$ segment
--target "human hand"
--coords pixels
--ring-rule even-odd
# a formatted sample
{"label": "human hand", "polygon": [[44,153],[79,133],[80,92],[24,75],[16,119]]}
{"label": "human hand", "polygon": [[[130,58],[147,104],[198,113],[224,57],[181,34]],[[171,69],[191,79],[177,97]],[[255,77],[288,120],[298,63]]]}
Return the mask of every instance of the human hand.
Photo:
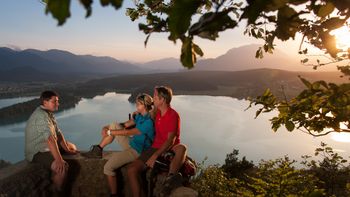
{"label": "human hand", "polygon": [[151,168],[153,168],[156,160],[157,160],[157,156],[153,155],[147,160],[146,165],[147,166]]}
{"label": "human hand", "polygon": [[136,111],[135,110],[132,114],[132,119],[135,119],[136,115],[140,114],[140,112]]}
{"label": "human hand", "polygon": [[65,150],[67,154],[76,154],[80,152],[77,148],[76,145],[72,144],[74,143],[68,142],[67,143],[67,150]]}
{"label": "human hand", "polygon": [[103,137],[107,137],[107,135],[108,137],[107,132],[109,129],[108,127],[104,127],[101,131],[101,136]]}
{"label": "human hand", "polygon": [[61,175],[67,171],[68,169],[68,163],[62,159],[57,159],[56,161],[55,159],[51,165],[51,169],[56,173]]}
{"label": "human hand", "polygon": [[80,153],[80,150],[70,148],[67,152],[66,150],[67,154],[76,154]]}

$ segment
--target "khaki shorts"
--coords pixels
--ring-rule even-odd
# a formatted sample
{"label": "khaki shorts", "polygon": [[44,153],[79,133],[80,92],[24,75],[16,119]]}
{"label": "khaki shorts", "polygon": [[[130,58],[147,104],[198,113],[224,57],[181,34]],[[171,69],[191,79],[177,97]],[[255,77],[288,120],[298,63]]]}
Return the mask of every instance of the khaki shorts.
{"label": "khaki shorts", "polygon": [[[123,150],[119,152],[112,153],[111,157],[110,158],[106,163],[104,166],[104,174],[111,176],[115,176],[115,170],[126,164],[131,162],[135,160],[139,156],[138,152],[131,147],[130,148],[129,141],[129,137],[127,136],[115,136],[115,140],[116,140],[118,144],[120,144]],[[119,123],[113,123],[109,125],[109,129],[114,129],[118,128]]]}

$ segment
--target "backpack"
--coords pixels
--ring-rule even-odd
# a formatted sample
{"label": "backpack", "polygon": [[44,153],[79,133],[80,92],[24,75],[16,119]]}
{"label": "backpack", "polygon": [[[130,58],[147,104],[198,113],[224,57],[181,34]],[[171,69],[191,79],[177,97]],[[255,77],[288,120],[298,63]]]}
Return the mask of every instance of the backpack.
{"label": "backpack", "polygon": [[[197,166],[196,162],[190,157],[188,156],[186,156],[184,163],[180,169],[179,172],[183,175],[181,176],[186,177],[188,178],[195,175],[196,174]],[[171,150],[166,152],[157,158],[156,163],[157,166],[165,171],[169,170],[169,167],[171,162],[174,157],[175,153]]]}

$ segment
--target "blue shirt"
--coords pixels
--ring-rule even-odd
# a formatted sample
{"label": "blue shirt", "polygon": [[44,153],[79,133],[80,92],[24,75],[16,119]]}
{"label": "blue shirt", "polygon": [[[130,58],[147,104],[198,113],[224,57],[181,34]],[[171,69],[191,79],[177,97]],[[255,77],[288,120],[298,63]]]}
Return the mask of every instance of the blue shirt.
{"label": "blue shirt", "polygon": [[135,135],[131,138],[129,143],[132,148],[136,150],[139,154],[143,151],[148,149],[151,145],[153,141],[155,133],[154,128],[154,124],[149,113],[148,113],[143,116],[140,114],[136,115],[134,121],[136,125],[136,128],[142,133],[138,135]]}

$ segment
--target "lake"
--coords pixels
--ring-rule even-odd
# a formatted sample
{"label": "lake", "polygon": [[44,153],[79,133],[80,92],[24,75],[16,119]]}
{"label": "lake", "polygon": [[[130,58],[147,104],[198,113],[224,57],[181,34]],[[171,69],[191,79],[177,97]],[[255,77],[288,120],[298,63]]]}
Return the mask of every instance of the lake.
{"label": "lake", "polygon": [[[331,135],[316,138],[299,131],[289,132],[282,128],[275,133],[271,129],[269,120],[274,114],[262,114],[259,118],[254,119],[256,108],[244,111],[250,102],[229,97],[211,96],[198,96],[178,95],[173,97],[172,106],[179,112],[181,119],[181,141],[189,146],[189,155],[198,161],[202,161],[205,157],[209,157],[205,164],[223,164],[227,153],[231,153],[233,149],[238,149],[240,154],[239,157],[246,156],[248,160],[252,160],[256,163],[262,159],[273,159],[287,155],[294,159],[300,159],[300,155],[313,155],[315,149],[319,146],[322,141],[328,144],[341,154],[347,157],[350,151],[349,140],[349,135]],[[56,114],[57,121],[66,138],[76,144],[80,150],[88,150],[92,144],[97,144],[100,140],[100,130],[102,126],[116,120],[123,121],[127,120],[129,113],[135,110],[135,106],[128,101],[129,94],[108,93],[103,96],[97,96],[92,99],[82,99],[74,109],[67,110]],[[16,162],[24,159],[24,132],[25,122],[6,126],[0,126],[0,158],[12,162]],[[107,147],[107,150],[118,150],[121,148],[115,143]],[[5,102],[11,101],[7,99],[5,101],[0,99],[0,107]],[[18,100],[12,100],[11,104],[18,102]]]}
{"label": "lake", "polygon": [[0,99],[0,108],[2,108],[13,105],[14,104],[23,102],[31,100],[35,98],[38,98],[36,97],[18,97],[18,98],[2,99]]}

